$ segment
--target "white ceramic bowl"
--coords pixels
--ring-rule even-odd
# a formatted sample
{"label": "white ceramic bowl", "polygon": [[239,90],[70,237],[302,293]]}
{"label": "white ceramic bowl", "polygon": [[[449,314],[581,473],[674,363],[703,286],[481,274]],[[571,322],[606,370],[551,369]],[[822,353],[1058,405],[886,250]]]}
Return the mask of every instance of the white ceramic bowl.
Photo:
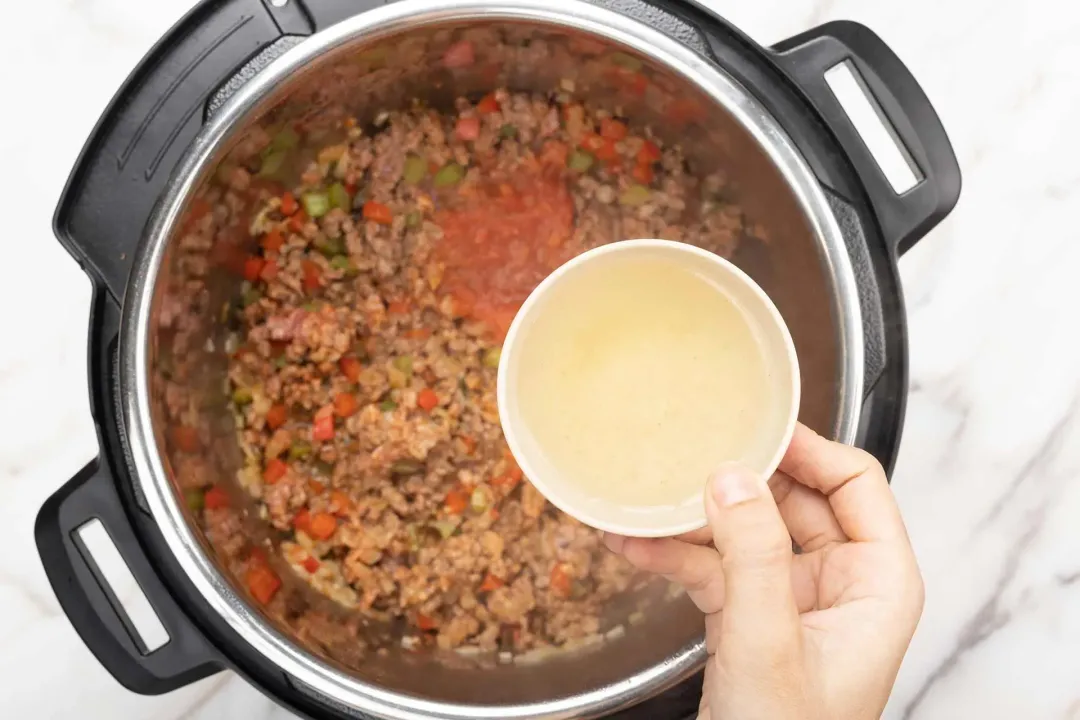
{"label": "white ceramic bowl", "polygon": [[631,536],[652,537],[672,536],[706,526],[702,478],[701,489],[686,497],[672,497],[670,505],[635,507],[606,502],[581,490],[553,466],[524,419],[517,401],[518,373],[522,354],[544,350],[529,346],[529,328],[545,310],[546,302],[562,280],[574,273],[633,254],[638,259],[673,262],[703,278],[736,305],[756,337],[771,385],[771,402],[762,428],[744,454],[743,462],[759,473],[765,483],[777,467],[794,433],[800,399],[800,376],[796,352],[788,329],[772,301],[754,281],[729,261],[694,246],[666,240],[644,239],[611,243],[581,254],[558,268],[535,288],[518,311],[504,340],[498,372],[497,400],[503,432],[516,461],[534,486],[559,508],[584,523],[605,531]]}

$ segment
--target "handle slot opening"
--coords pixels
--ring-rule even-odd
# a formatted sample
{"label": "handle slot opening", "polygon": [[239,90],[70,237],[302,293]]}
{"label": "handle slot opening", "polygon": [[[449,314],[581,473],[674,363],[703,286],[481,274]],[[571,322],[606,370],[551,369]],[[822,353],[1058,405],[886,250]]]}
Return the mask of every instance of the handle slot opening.
{"label": "handle slot opening", "polygon": [[73,534],[76,546],[135,645],[143,655],[149,655],[169,642],[170,636],[153,607],[129,568],[102,522],[96,518],[78,527]]}
{"label": "handle slot opening", "polygon": [[851,61],[846,60],[829,68],[824,74],[825,81],[852,123],[857,133],[894,191],[900,196],[918,185],[925,177],[918,167]]}

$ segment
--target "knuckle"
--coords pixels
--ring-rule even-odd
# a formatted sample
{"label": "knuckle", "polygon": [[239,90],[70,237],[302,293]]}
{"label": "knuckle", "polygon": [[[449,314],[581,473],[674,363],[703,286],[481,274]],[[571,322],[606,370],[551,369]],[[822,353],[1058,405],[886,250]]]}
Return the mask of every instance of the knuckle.
{"label": "knuckle", "polygon": [[864,449],[860,448],[853,448],[855,455],[859,462],[859,465],[863,468],[859,475],[862,475],[876,478],[885,479],[886,475],[883,467],[878,459],[873,455]]}
{"label": "knuckle", "polygon": [[724,566],[731,566],[750,565],[764,567],[773,567],[790,562],[792,554],[791,542],[789,536],[770,533],[768,537],[760,538],[754,543],[739,543],[724,554]]}
{"label": "knuckle", "polygon": [[632,565],[647,572],[660,573],[666,573],[671,571],[672,560],[652,538],[629,538],[624,546],[623,555]]}

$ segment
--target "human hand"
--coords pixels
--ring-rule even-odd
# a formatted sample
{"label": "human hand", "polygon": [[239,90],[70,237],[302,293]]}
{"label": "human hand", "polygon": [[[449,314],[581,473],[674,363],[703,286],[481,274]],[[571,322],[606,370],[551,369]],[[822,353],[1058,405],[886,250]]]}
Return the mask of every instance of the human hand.
{"label": "human hand", "polygon": [[[710,478],[704,497],[710,527],[676,538],[648,539],[606,535],[605,543],[640,569],[657,573],[685,587],[691,600],[705,613],[707,662],[699,720],[862,720],[880,717],[923,608],[923,583],[901,516],[880,464],[869,453],[824,439],[800,424],[780,467],[769,482],[771,494],[754,474],[738,466],[725,466]],[[801,548],[801,554],[792,553],[792,540]]]}

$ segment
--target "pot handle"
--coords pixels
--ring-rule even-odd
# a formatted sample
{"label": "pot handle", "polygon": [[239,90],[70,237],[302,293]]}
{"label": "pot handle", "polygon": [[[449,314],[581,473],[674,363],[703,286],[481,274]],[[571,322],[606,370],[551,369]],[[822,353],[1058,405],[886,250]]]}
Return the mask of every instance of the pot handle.
{"label": "pot handle", "polygon": [[204,0],[183,17],[147,54],[113,98],[81,152],[64,189],[53,219],[55,235],[92,278],[102,283],[117,302],[122,298],[129,270],[148,217],[177,162],[203,124],[208,95],[250,58],[282,35],[271,7],[260,0]]}
{"label": "pot handle", "polygon": [[[925,93],[900,59],[877,35],[863,25],[848,21],[835,21],[812,29],[781,42],[773,48],[781,67],[805,94],[840,142],[866,189],[886,240],[897,254],[903,254],[945,217],[955,207],[961,188],[961,174],[956,157],[943,125]],[[877,105],[879,120],[889,125],[901,153],[906,152],[916,182],[911,188],[897,192],[870,151],[856,127],[826,80],[826,72],[846,62],[862,81],[871,101]]]}
{"label": "pot handle", "polygon": [[[188,620],[152,568],[135,535],[122,504],[113,476],[105,464],[95,459],[44,503],[35,522],[35,541],[48,578],[62,608],[86,646],[117,681],[130,690],[145,695],[163,694],[224,669],[223,661],[201,633]],[[93,528],[100,540],[102,528],[129,570],[160,625],[157,632],[143,634],[125,610],[96,558],[99,542],[92,555],[82,529]]]}

